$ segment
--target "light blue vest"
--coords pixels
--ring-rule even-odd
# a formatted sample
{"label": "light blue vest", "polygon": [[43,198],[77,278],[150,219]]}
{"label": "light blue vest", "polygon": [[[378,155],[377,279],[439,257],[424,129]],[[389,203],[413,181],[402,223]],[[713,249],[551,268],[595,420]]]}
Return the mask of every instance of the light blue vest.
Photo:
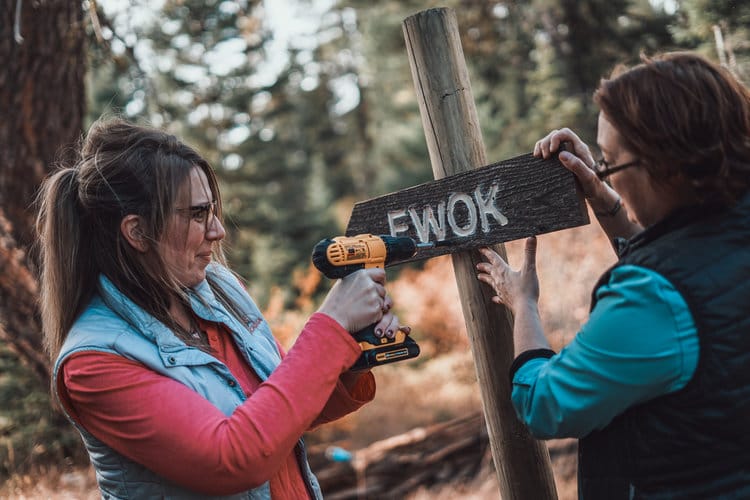
{"label": "light blue vest", "polygon": [[[228,416],[246,399],[240,385],[225,365],[212,356],[181,341],[163,324],[147,313],[126,297],[103,275],[100,279],[101,295],[95,296],[71,329],[54,366],[55,381],[62,363],[72,352],[95,351],[112,353],[138,361],[154,371],[181,382],[207,399]],[[190,298],[193,311],[201,318],[227,325],[239,349],[261,380],[265,380],[281,360],[276,344],[268,325],[257,307],[233,274],[215,262],[207,268],[207,274],[239,308],[236,318],[214,294],[206,279],[193,289]],[[209,497],[182,488],[116,452],[74,422],[79,431],[95,468],[99,487],[104,499],[204,499]],[[316,498],[322,498],[320,487],[308,464],[302,438],[297,447],[297,458],[310,493]],[[266,483],[256,488],[233,496],[210,498],[245,499],[270,499],[270,486]],[[164,460],[173,460],[169,450],[164,450]]]}

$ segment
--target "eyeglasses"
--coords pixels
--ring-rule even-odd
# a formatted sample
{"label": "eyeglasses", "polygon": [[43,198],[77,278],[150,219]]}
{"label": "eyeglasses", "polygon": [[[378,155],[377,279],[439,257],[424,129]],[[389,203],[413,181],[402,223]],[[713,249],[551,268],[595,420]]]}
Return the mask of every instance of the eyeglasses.
{"label": "eyeglasses", "polygon": [[177,208],[176,211],[180,213],[187,213],[191,219],[199,223],[207,225],[209,221],[212,221],[216,213],[216,201],[212,201],[207,203],[183,208]]}
{"label": "eyeglasses", "polygon": [[638,159],[618,165],[611,166],[603,157],[601,159],[597,160],[594,169],[597,176],[600,180],[603,180],[617,172],[640,163],[640,160]]}

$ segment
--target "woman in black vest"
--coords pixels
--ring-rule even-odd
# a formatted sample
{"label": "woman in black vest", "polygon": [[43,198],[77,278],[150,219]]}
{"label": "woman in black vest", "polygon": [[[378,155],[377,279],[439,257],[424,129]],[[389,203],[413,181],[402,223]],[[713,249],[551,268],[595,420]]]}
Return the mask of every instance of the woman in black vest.
{"label": "woman in black vest", "polygon": [[515,360],[511,370],[513,404],[519,417],[537,438],[579,437],[579,497],[589,498],[750,498],[750,215],[750,91],[724,69],[693,53],[671,53],[648,59],[630,69],[617,68],[609,79],[603,79],[593,98],[600,108],[597,141],[603,157],[595,162],[588,146],[570,129],[554,130],[535,144],[534,155],[549,158],[566,141],[567,149],[558,153],[561,163],[576,175],[593,212],[618,253],[619,261],[605,272],[593,290],[590,316],[577,335],[559,354],[552,351],[544,337],[537,305],[539,289],[535,267],[536,239],[527,239],[525,263],[515,271],[492,250],[482,249],[487,262],[478,264],[479,279],[495,288],[494,302],[506,304],[514,313]]}

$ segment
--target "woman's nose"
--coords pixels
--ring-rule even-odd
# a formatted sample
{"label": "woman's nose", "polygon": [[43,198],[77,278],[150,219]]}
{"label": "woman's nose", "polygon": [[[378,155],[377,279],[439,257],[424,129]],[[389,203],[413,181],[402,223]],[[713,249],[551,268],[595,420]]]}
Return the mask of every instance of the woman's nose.
{"label": "woman's nose", "polygon": [[222,224],[217,216],[212,214],[212,217],[208,224],[206,232],[206,238],[213,241],[216,240],[220,240],[224,238],[226,233],[224,228]]}

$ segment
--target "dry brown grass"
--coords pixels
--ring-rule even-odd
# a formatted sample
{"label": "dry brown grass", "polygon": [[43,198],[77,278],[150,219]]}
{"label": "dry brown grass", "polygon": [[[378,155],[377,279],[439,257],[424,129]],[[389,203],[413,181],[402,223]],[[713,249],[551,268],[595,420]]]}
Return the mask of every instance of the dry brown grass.
{"label": "dry brown grass", "polygon": [[[408,500],[497,500],[499,496],[499,486],[496,474],[490,467],[485,467],[473,481],[465,484],[446,484],[439,487],[429,489],[423,488],[418,490],[409,496]],[[552,466],[558,500],[576,500],[578,496],[576,478],[577,462],[576,455],[570,452],[571,446],[575,446],[575,440],[554,440],[547,442],[552,456]]]}
{"label": "dry brown grass", "polygon": [[[466,415],[479,409],[481,403],[450,259],[442,256],[427,262],[423,271],[407,270],[389,284],[388,288],[396,303],[396,310],[403,323],[411,325],[424,353],[419,358],[404,363],[384,366],[377,369],[378,393],[375,400],[357,413],[313,432],[308,439],[314,442],[335,442],[351,449],[358,449],[378,440],[418,427]],[[538,271],[541,287],[540,308],[546,333],[553,348],[558,349],[568,343],[588,316],[589,294],[598,276],[616,260],[608,243],[596,224],[540,236],[538,248]],[[86,469],[82,471],[43,472],[34,477],[13,478],[0,488],[0,498],[16,499],[39,498],[98,498],[92,473]],[[412,500],[468,499],[499,498],[495,474],[489,474],[468,485],[449,485],[439,490],[419,491],[412,496]],[[267,311],[269,321],[283,345],[289,347],[315,305],[303,298],[296,310],[284,312],[273,299]],[[559,496],[563,500],[575,498],[575,461],[566,455],[554,460],[554,470]],[[523,241],[506,244],[511,267],[518,268],[523,255]],[[310,290],[314,279],[302,274],[299,278],[300,289]]]}
{"label": "dry brown grass", "polygon": [[10,477],[4,484],[0,484],[0,499],[17,500],[45,499],[66,500],[95,500],[101,498],[97,487],[94,473],[92,468],[78,467],[65,469],[49,468],[42,468],[31,474]]}

